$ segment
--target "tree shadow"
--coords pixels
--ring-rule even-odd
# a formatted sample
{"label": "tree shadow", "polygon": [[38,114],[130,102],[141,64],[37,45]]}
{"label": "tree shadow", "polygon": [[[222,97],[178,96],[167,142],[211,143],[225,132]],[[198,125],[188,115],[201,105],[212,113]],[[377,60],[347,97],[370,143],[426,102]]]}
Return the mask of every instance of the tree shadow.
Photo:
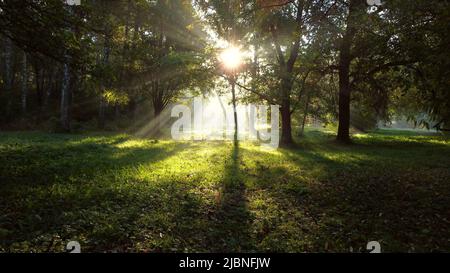
{"label": "tree shadow", "polygon": [[[362,252],[368,240],[382,240],[383,251],[406,250],[413,244],[417,250],[446,249],[445,235],[450,226],[446,217],[450,202],[449,169],[433,167],[436,159],[423,166],[417,160],[406,166],[394,165],[388,160],[393,156],[400,160],[403,155],[388,154],[387,149],[371,144],[349,148],[333,145],[325,135],[319,142],[312,140],[297,149],[280,149],[278,158],[272,158],[270,153],[235,143],[225,154],[222,141],[204,146],[200,143],[174,143],[161,145],[150,141],[145,145],[128,145],[126,138],[98,139],[81,138],[71,142],[65,138],[56,145],[46,145],[45,138],[37,149],[27,145],[23,150],[13,145],[0,155],[0,177],[15,178],[0,184],[0,251],[11,249],[39,251],[64,251],[64,244],[69,240],[80,240],[84,251],[214,252],[293,251],[335,251],[348,252],[350,247]],[[151,168],[153,164],[172,156],[183,166],[190,157],[178,152],[189,147],[186,154],[195,153],[204,147],[221,151],[206,161],[213,165],[216,159],[226,155],[223,172],[216,176],[219,181],[215,188],[202,173],[198,178],[186,178],[190,171],[142,178],[133,173],[134,167],[140,165]],[[110,175],[119,169],[132,173],[124,178]],[[425,151],[418,147],[417,157]],[[213,170],[223,170],[222,164]],[[444,151],[440,161],[446,160]],[[259,204],[255,206],[255,195]]]}
{"label": "tree shadow", "polygon": [[[150,141],[143,146],[126,143],[129,139],[99,139],[77,138],[75,142],[65,138],[51,145],[44,138],[40,147],[28,146],[21,150],[20,156],[10,151],[4,158],[12,160],[7,165],[24,167],[15,178],[12,168],[3,168],[1,174],[10,180],[0,187],[0,206],[2,213],[0,217],[0,251],[13,251],[62,252],[68,241],[77,240],[82,244],[83,252],[116,251],[121,252],[134,252],[138,251],[159,252],[203,251],[212,252],[241,252],[254,250],[250,234],[250,215],[247,208],[246,191],[240,168],[241,160],[239,144],[233,145],[223,167],[216,202],[199,192],[199,181],[183,175],[166,175],[150,178],[132,174],[135,167],[142,165],[146,168],[171,156],[177,156],[183,161],[188,159],[183,155],[177,155],[181,150],[189,148],[185,153],[194,153],[203,146],[197,143],[166,143],[162,145]],[[213,150],[225,144],[218,142],[212,144]],[[114,174],[122,170],[129,173],[125,176]]]}
{"label": "tree shadow", "polygon": [[[158,191],[158,187],[153,188],[139,180],[124,180],[116,177],[122,170],[131,174],[140,166],[149,166],[172,156],[189,147],[190,143],[173,143],[161,145],[149,141],[140,146],[126,145],[127,140],[134,141],[126,136],[103,141],[98,139],[80,138],[76,137],[77,141],[71,142],[66,138],[46,146],[44,137],[41,144],[27,145],[19,151],[13,148],[2,151],[0,173],[0,212],[0,250],[21,242],[27,242],[28,246],[20,246],[20,250],[39,245],[38,252],[55,251],[54,242],[83,237],[82,234],[90,233],[91,250],[112,249],[117,246],[127,246],[133,243],[129,236],[136,231],[132,223],[139,221],[142,211],[157,207],[161,204],[152,196]],[[64,251],[61,245],[56,251]]]}
{"label": "tree shadow", "polygon": [[0,157],[0,161],[4,162],[0,168],[0,177],[2,181],[0,188],[10,185],[15,187],[20,186],[37,186],[50,185],[54,183],[70,183],[76,177],[82,176],[84,180],[89,180],[98,176],[107,175],[110,171],[124,169],[130,167],[135,167],[145,164],[155,163],[173,155],[180,151],[189,147],[190,143],[172,143],[165,145],[160,145],[156,142],[152,141],[148,141],[146,145],[137,147],[127,146],[119,146],[127,141],[133,141],[133,138],[127,137],[118,137],[108,141],[101,139],[91,139],[87,137],[85,138],[76,138],[78,141],[72,142],[64,139],[50,145],[35,145],[32,143],[19,150],[13,149],[8,149],[3,151]]}
{"label": "tree shadow", "polygon": [[247,207],[246,190],[243,177],[240,170],[241,160],[239,141],[235,140],[233,144],[233,149],[225,167],[223,180],[221,182],[217,201],[216,210],[212,216],[213,221],[212,224],[209,241],[214,242],[210,247],[212,252],[245,252],[253,249],[250,231],[251,220],[251,216]]}
{"label": "tree shadow", "polygon": [[[388,148],[374,144],[366,146],[357,146],[349,149],[327,143],[320,146],[308,144],[306,149],[280,150],[289,163],[297,165],[300,175],[292,174],[292,169],[282,166],[271,166],[272,175],[267,176],[265,168],[254,175],[266,181],[276,173],[282,174],[277,181],[260,182],[257,186],[264,190],[268,199],[273,199],[278,206],[285,206],[292,216],[301,212],[302,216],[295,219],[300,234],[304,229],[304,237],[296,239],[304,243],[296,251],[328,251],[349,252],[351,247],[354,251],[363,252],[368,241],[378,240],[382,243],[384,251],[443,251],[449,244],[442,239],[450,226],[444,215],[450,208],[450,186],[447,179],[450,175],[449,170],[436,158],[429,162],[421,162],[428,149],[438,149],[445,154],[446,150],[440,145],[429,144],[424,146],[418,144],[412,152],[408,148],[407,152],[419,158],[418,160],[408,159],[409,164],[399,163],[406,158],[404,153],[391,152]],[[274,226],[266,233],[275,234],[278,227]],[[285,220],[279,222],[280,227],[290,218],[289,213]],[[395,148],[399,151],[405,150],[405,145]],[[441,155],[441,160],[445,160],[445,155]]]}

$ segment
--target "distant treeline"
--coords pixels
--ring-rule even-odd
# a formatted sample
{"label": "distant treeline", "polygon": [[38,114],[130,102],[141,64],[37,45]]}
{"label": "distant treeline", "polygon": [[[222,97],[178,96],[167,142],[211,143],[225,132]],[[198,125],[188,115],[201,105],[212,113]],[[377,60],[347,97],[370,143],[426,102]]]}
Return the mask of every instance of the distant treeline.
{"label": "distant treeline", "polygon": [[[309,117],[338,125],[338,139],[344,142],[350,141],[350,126],[364,130],[399,115],[414,118],[419,113],[426,113],[429,118],[422,125],[444,129],[450,126],[450,97],[448,93],[450,74],[450,59],[448,53],[450,26],[450,5],[448,1],[430,0],[403,1],[399,0],[383,1],[381,6],[370,6],[366,0],[325,1],[309,0],[282,1],[274,6],[273,1],[189,0],[153,1],[141,0],[131,1],[84,0],[80,6],[68,6],[61,0],[0,1],[0,129],[30,129],[49,128],[53,130],[69,132],[83,126],[99,129],[130,128],[145,117],[159,117],[168,106],[183,96],[227,92],[229,82],[235,79],[238,90],[238,102],[257,102],[281,105],[281,140],[283,144],[292,144],[292,126],[305,124]],[[244,65],[232,80],[217,60],[218,51],[225,41],[238,46],[247,53]]]}

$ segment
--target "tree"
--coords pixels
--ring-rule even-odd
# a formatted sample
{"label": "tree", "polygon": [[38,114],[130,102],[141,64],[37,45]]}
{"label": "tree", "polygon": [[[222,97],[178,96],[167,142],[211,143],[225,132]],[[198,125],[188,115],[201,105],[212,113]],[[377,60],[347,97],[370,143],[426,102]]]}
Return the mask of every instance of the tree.
{"label": "tree", "polygon": [[250,69],[251,86],[250,88],[244,84],[237,84],[243,89],[248,91],[253,95],[270,103],[281,105],[282,134],[281,139],[282,145],[293,145],[291,117],[297,103],[292,102],[293,98],[298,98],[301,92],[298,88],[294,90],[296,80],[302,72],[306,74],[306,70],[299,70],[299,60],[310,43],[305,42],[305,37],[314,38],[308,31],[317,20],[318,14],[323,12],[318,8],[323,4],[313,1],[300,0],[296,1],[283,1],[277,4],[265,1],[247,1],[236,3],[235,13],[230,12],[226,1],[219,1],[200,1],[200,4],[209,20],[220,37],[229,37],[229,33],[233,33],[234,37],[233,41],[237,41],[252,49],[255,55],[253,62]]}
{"label": "tree", "polygon": [[351,94],[350,77],[350,66],[353,58],[352,51],[352,45],[353,45],[355,36],[358,30],[358,26],[359,22],[358,18],[364,10],[365,6],[364,0],[350,0],[348,4],[348,15],[346,21],[345,31],[343,35],[339,51],[339,123],[337,139],[342,142],[346,143],[350,141],[350,135],[349,131],[350,125],[350,98]]}

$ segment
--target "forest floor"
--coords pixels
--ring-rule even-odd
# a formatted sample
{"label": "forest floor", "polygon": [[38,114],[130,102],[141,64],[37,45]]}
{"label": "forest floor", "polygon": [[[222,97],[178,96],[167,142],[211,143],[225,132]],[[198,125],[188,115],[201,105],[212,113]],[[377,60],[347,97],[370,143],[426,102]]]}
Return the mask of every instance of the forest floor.
{"label": "forest floor", "polygon": [[353,145],[345,146],[335,143],[333,135],[325,131],[308,130],[306,137],[298,139],[298,148],[288,150],[266,151],[254,144],[240,143],[238,147],[228,142],[181,142],[142,140],[126,135],[100,134],[78,135],[59,135],[39,133],[0,133],[0,252],[63,252],[68,241],[79,240],[83,252],[345,252],[364,252],[368,241],[380,241],[383,252],[410,252],[450,251],[450,141],[448,137],[404,131],[376,131],[372,133],[355,135]]}

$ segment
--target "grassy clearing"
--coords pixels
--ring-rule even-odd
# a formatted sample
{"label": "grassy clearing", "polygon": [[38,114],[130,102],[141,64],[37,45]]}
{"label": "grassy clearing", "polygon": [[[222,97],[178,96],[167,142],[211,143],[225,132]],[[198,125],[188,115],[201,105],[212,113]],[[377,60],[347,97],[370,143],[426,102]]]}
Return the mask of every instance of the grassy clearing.
{"label": "grassy clearing", "polygon": [[84,251],[213,252],[314,252],[331,251],[335,252],[364,251],[367,241],[380,240],[384,251],[450,251],[450,140],[441,136],[415,134],[410,132],[382,131],[355,136],[355,145],[343,146],[333,143],[333,135],[318,131],[309,131],[297,149],[268,152],[253,144],[241,143],[236,147],[226,142],[182,142],[142,140],[125,135],[52,135],[37,133],[0,133],[0,252],[15,251],[34,252],[63,251],[68,240],[79,240]]}

